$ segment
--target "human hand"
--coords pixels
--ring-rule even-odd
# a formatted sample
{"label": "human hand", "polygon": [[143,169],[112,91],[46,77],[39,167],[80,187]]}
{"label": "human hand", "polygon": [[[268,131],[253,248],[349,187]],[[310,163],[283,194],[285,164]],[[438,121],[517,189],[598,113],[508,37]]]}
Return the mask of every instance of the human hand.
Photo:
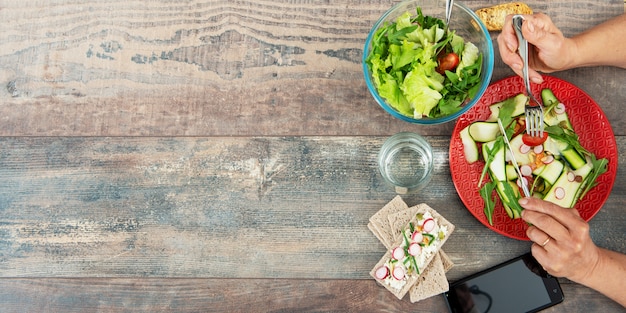
{"label": "human hand", "polygon": [[519,202],[523,208],[522,217],[526,222],[532,224],[527,231],[527,235],[534,243],[531,248],[532,254],[548,273],[554,276],[567,278],[578,283],[584,283],[592,274],[600,259],[600,250],[592,241],[589,235],[589,225],[580,216],[576,209],[564,208],[544,200],[533,198],[523,198]]}
{"label": "human hand", "polygon": [[[538,71],[548,73],[561,70],[568,68],[571,58],[575,53],[573,41],[564,37],[562,33],[554,24],[546,14],[538,13],[532,15],[523,15],[525,20],[522,26],[522,32],[529,45],[528,53],[529,79],[535,83],[542,83],[543,79]],[[519,45],[512,22],[513,15],[507,16],[502,30],[497,39],[500,55],[505,64],[509,65],[516,74],[522,76],[522,70],[523,62],[517,51]]]}

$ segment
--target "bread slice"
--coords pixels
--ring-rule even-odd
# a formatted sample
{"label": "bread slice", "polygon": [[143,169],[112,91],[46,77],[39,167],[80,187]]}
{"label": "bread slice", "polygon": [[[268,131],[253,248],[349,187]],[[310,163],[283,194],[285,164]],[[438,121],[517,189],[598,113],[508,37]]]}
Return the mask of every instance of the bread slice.
{"label": "bread slice", "polygon": [[[404,235],[400,235],[391,247],[379,261],[369,274],[399,299],[402,299],[406,294],[424,274],[430,265],[431,261],[439,256],[440,249],[454,229],[454,225],[449,222],[434,210],[427,205],[420,205],[418,210],[409,223],[402,228],[405,233],[410,237],[410,229],[419,229],[420,225],[426,220],[432,218],[435,223],[435,229],[430,233],[425,233],[424,237],[432,236],[431,243],[423,247],[422,252],[415,256],[415,260],[405,259],[410,262],[404,263],[403,259],[399,261],[395,261],[392,257],[393,250],[396,248],[404,249],[406,245],[406,240]],[[377,270],[382,267],[387,267],[392,273],[394,268],[401,267],[406,270],[406,274],[400,279],[395,279],[392,275],[382,279],[378,279],[375,274]],[[445,271],[443,267],[443,262],[437,262],[440,269],[435,271],[439,282],[441,282],[439,275],[445,277]],[[423,280],[430,280],[427,276]],[[417,264],[417,270],[414,268]]]}
{"label": "bread slice", "polygon": [[375,234],[384,245],[389,248],[397,238],[389,225],[388,216],[392,214],[404,211],[408,209],[408,205],[404,202],[400,196],[396,196],[382,208],[373,215],[369,220],[371,225],[367,225],[370,229],[374,228],[376,230]]}
{"label": "bread slice", "polygon": [[446,253],[442,250],[439,251],[439,255],[440,255],[444,270],[446,273],[455,266],[453,262]]}
{"label": "bread slice", "polygon": [[525,3],[521,2],[511,2],[507,3],[503,3],[489,7],[483,8],[475,11],[476,14],[486,26],[489,31],[498,31],[502,30],[506,16],[510,14],[533,14],[533,10]]}
{"label": "bread slice", "polygon": [[449,289],[449,284],[445,274],[445,263],[442,258],[441,250],[440,253],[436,255],[432,262],[430,263],[429,267],[425,269],[423,274],[419,277],[414,286],[410,288],[409,293],[410,302],[414,303],[448,291]]}

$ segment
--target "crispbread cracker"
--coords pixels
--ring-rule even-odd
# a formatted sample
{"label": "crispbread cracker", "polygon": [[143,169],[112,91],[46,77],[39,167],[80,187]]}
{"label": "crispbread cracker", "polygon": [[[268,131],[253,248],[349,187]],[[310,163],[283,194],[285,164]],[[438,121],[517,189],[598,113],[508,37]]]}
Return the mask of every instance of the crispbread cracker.
{"label": "crispbread cracker", "polygon": [[533,10],[526,4],[522,2],[510,2],[508,3],[503,3],[499,4],[489,7],[483,8],[475,11],[476,15],[481,19],[489,31],[498,31],[502,30],[506,16],[510,14],[532,14]]}
{"label": "crispbread cracker", "polygon": [[410,301],[414,303],[427,298],[449,291],[449,284],[445,275],[444,263],[442,259],[442,255],[440,251],[418,279],[413,287],[411,287],[409,291]]}
{"label": "crispbread cracker", "polygon": [[442,248],[439,252],[440,258],[441,256],[441,260],[444,270],[444,272],[447,272],[454,267],[454,263],[453,262],[445,252],[444,252]]}
{"label": "crispbread cracker", "polygon": [[395,241],[400,234],[402,230],[422,207],[427,204],[418,204],[420,205],[413,206],[401,211],[389,214],[387,218],[394,240]]}
{"label": "crispbread cracker", "polygon": [[387,248],[392,244],[387,242],[386,243],[387,238],[381,235],[377,225],[375,223],[369,222],[367,225],[368,229],[372,232],[383,245]]}
{"label": "crispbread cracker", "polygon": [[[419,208],[412,218],[402,229],[406,229],[410,223],[418,223],[417,214],[424,215],[428,213],[432,216],[436,223],[437,229],[445,228],[447,230],[441,239],[438,232],[434,238],[436,246],[430,246],[435,249],[428,252],[424,251],[420,256],[424,262],[418,262],[418,268],[426,270],[431,266],[438,266],[433,273],[440,282],[440,276],[445,277],[445,270],[439,254],[441,247],[447,240],[454,229],[454,225],[452,224],[434,210],[427,205],[420,205]],[[375,273],[378,268],[385,265],[392,258],[392,249],[388,249],[384,256],[381,258],[374,268],[370,271],[370,275],[391,292],[399,299],[402,299],[404,296],[424,274],[424,272],[416,273],[406,276],[404,284],[399,288],[391,286],[383,281],[376,279]],[[397,247],[401,245],[405,239],[400,235],[391,247]],[[440,258],[436,265],[431,265],[433,259]],[[422,295],[418,295],[418,298]]]}
{"label": "crispbread cracker", "polygon": [[373,215],[369,220],[372,225],[372,227],[376,229],[378,233],[377,236],[382,243],[387,247],[388,247],[394,242],[396,238],[393,234],[393,230],[389,227],[388,216],[395,213],[404,211],[404,210],[408,209],[408,205],[404,202],[400,196],[396,196],[388,203],[382,208]]}

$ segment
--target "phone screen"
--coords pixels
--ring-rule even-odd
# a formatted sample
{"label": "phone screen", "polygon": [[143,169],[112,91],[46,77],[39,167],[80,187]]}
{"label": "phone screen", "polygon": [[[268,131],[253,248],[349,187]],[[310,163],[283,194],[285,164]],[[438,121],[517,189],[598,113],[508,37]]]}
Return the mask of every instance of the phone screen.
{"label": "phone screen", "polygon": [[564,298],[557,279],[548,274],[529,253],[460,280],[450,285],[450,290],[445,295],[452,313],[497,312],[535,312],[561,302]]}

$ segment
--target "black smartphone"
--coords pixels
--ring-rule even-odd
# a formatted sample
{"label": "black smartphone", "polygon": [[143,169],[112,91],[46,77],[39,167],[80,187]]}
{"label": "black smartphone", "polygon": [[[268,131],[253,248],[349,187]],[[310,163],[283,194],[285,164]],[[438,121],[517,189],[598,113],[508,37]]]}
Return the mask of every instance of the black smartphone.
{"label": "black smartphone", "polygon": [[529,252],[528,253],[469,276],[458,281],[451,283],[449,291],[444,294],[452,313],[493,313],[536,312],[562,302],[564,297],[558,279],[548,274]]}

